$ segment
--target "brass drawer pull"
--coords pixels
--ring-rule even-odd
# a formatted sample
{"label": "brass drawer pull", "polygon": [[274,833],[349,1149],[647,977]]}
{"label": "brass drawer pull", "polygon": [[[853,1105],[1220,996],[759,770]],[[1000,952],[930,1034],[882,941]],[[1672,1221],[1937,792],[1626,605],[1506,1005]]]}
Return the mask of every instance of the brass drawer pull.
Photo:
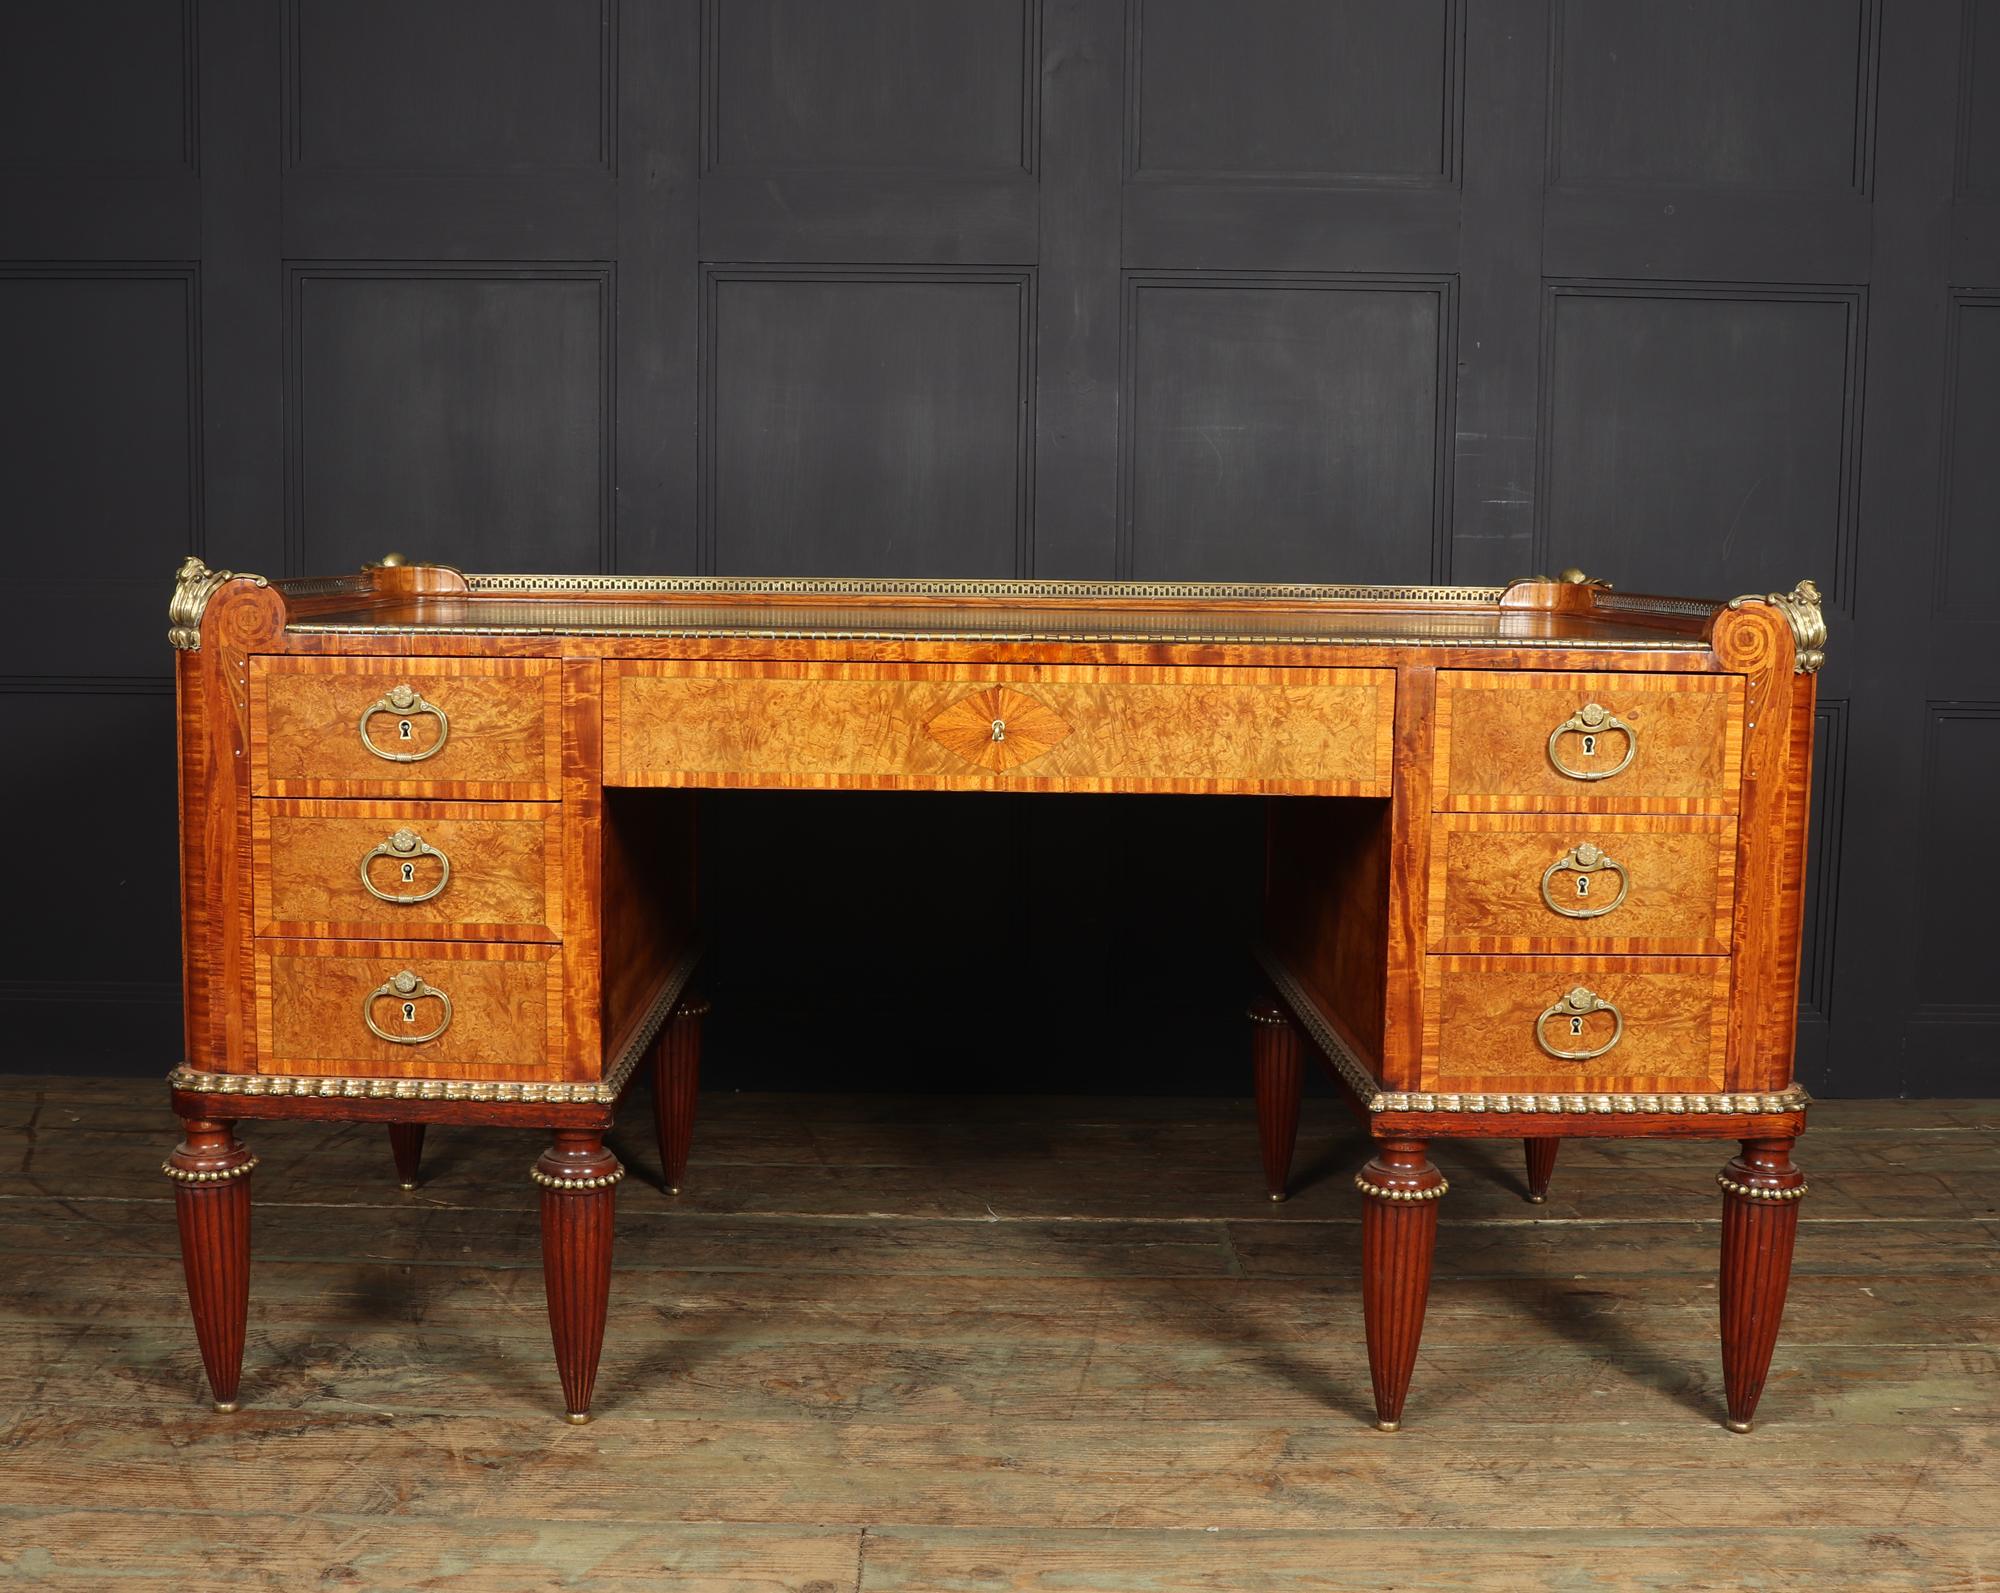
{"label": "brass drawer pull", "polygon": [[[1535,1023],[1535,1038],[1540,1049],[1549,1056],[1561,1061],[1582,1062],[1604,1056],[1620,1042],[1623,1032],[1623,1016],[1615,1004],[1598,996],[1587,988],[1579,986],[1573,989],[1563,998],[1542,1011]],[[1571,1036],[1581,1036],[1585,1017],[1598,1012],[1609,1012],[1615,1026],[1609,1040],[1594,1049],[1563,1050],[1549,1045],[1544,1026],[1553,1018],[1566,1018]]]}
{"label": "brass drawer pull", "polygon": [[[1585,842],[1550,864],[1541,877],[1540,890],[1546,905],[1556,914],[1573,919],[1593,919],[1607,915],[1623,904],[1629,894],[1630,878],[1627,870],[1592,843]],[[1612,899],[1599,905],[1581,907],[1565,905],[1557,900],[1551,888],[1558,873],[1571,872],[1577,876],[1576,895],[1579,900],[1588,899],[1590,875],[1608,869],[1618,876],[1618,890]]]}
{"label": "brass drawer pull", "polygon": [[[1607,779],[1620,773],[1630,766],[1637,754],[1637,733],[1626,723],[1596,702],[1590,701],[1552,731],[1547,744],[1548,759],[1558,773],[1577,780],[1592,781]],[[1584,756],[1595,756],[1597,739],[1607,731],[1617,731],[1626,738],[1625,754],[1614,766],[1598,769],[1581,769],[1564,762],[1559,752],[1559,743],[1565,734],[1575,733],[1584,739]]]}
{"label": "brass drawer pull", "polygon": [[[419,834],[407,828],[401,828],[363,855],[360,864],[361,881],[372,896],[391,905],[416,905],[430,900],[441,894],[450,879],[451,865],[448,855],[423,840]],[[391,894],[378,888],[371,877],[370,868],[376,858],[387,857],[397,864],[401,882],[413,883],[416,860],[425,856],[437,858],[441,872],[435,884],[423,891],[411,894]]]}
{"label": "brass drawer pull", "polygon": [[[450,1025],[453,1015],[452,1001],[445,992],[427,984],[415,972],[406,969],[398,973],[371,992],[364,1000],[363,1015],[366,1026],[376,1037],[391,1044],[416,1045],[432,1041],[440,1037]],[[427,1032],[416,1034],[391,1034],[378,1026],[374,1018],[374,1004],[382,998],[392,998],[400,1003],[404,1022],[414,1022],[416,1002],[428,998],[435,999],[442,1005],[442,1015],[436,1026]]]}
{"label": "brass drawer pull", "polygon": [[[362,712],[359,721],[360,741],[369,752],[388,761],[412,763],[430,758],[443,749],[448,738],[449,724],[445,711],[427,701],[411,686],[400,683]],[[399,751],[386,749],[372,741],[369,732],[370,719],[379,714],[389,714],[398,717],[398,739],[407,742],[414,740],[412,722],[415,717],[428,714],[436,719],[438,732],[436,739],[430,746],[421,750]]]}

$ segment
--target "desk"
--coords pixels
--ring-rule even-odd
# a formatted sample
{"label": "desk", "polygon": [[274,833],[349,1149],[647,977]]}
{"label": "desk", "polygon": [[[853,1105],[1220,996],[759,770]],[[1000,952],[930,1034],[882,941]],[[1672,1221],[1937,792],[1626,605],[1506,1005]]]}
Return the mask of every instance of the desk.
{"label": "desk", "polygon": [[235,1131],[248,1118],[311,1117],[386,1123],[404,1184],[414,1183],[428,1123],[537,1126],[551,1141],[536,1165],[550,1321],[567,1415],[586,1420],[605,1326],[619,1164],[602,1139],[640,1067],[652,1069],[668,1183],[686,1168],[704,1007],[691,982],[700,948],[694,829],[699,791],[720,788],[1259,794],[1269,809],[1260,984],[1248,1011],[1267,1194],[1284,1196],[1306,1058],[1324,1063],[1374,1137],[1377,1153],[1354,1176],[1363,1220],[1363,1314],[1380,1428],[1398,1427],[1412,1375],[1444,1182],[1428,1153],[1440,1136],[1520,1137],[1537,1199],[1565,1136],[1694,1136],[1741,1142],[1722,1172],[1721,1335],[1729,1427],[1748,1430],[1776,1340],[1804,1179],[1789,1156],[1808,1102],[1792,1079],[1814,683],[1826,635],[1815,588],[1721,602],[1629,595],[1573,572],[1492,589],[477,576],[393,559],[346,577],[269,582],[187,560],[170,605],[179,719],[186,1057],[169,1079],[184,1138],[170,1157],[194,1324],[218,1409],[235,1409],[247,1312],[252,1154]]}

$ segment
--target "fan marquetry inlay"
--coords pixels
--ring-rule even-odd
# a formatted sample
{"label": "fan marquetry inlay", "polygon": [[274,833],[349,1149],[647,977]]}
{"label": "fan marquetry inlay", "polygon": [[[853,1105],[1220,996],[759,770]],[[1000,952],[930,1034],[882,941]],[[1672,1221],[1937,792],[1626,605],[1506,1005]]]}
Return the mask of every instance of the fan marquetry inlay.
{"label": "fan marquetry inlay", "polygon": [[934,739],[966,761],[1000,774],[1040,757],[1065,739],[1073,728],[1058,715],[1033,698],[1004,686],[996,686],[958,700],[931,719],[925,729]]}

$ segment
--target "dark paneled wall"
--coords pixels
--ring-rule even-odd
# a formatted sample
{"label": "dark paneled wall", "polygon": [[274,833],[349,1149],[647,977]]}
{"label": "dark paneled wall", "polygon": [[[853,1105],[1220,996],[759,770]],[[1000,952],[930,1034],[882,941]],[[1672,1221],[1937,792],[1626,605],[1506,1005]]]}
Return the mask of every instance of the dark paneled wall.
{"label": "dark paneled wall", "polygon": [[[389,549],[490,569],[1491,581],[1574,562],[1628,587],[1736,593],[1817,577],[1830,602],[1803,1001],[1805,1076],[1826,1093],[1987,1092],[2000,1021],[1988,974],[2000,865],[1983,829],[2000,762],[2000,0],[556,0],[12,0],[0,54],[0,492],[12,581],[0,684],[13,890],[0,988],[13,1066],[162,1069],[178,1049],[166,584],[182,552],[265,573],[336,572]],[[712,804],[719,1081],[1237,1087],[1242,1077],[1231,946],[1252,906],[1254,804],[741,797]]]}

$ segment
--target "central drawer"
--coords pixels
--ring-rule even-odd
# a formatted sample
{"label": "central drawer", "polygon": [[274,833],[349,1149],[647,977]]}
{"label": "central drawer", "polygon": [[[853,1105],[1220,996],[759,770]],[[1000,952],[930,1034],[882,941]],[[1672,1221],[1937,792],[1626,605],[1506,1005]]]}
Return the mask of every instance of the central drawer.
{"label": "central drawer", "polygon": [[605,669],[606,784],[964,790],[1179,791],[1385,796],[1391,791],[1395,671],[1382,669],[850,664],[633,661]]}

